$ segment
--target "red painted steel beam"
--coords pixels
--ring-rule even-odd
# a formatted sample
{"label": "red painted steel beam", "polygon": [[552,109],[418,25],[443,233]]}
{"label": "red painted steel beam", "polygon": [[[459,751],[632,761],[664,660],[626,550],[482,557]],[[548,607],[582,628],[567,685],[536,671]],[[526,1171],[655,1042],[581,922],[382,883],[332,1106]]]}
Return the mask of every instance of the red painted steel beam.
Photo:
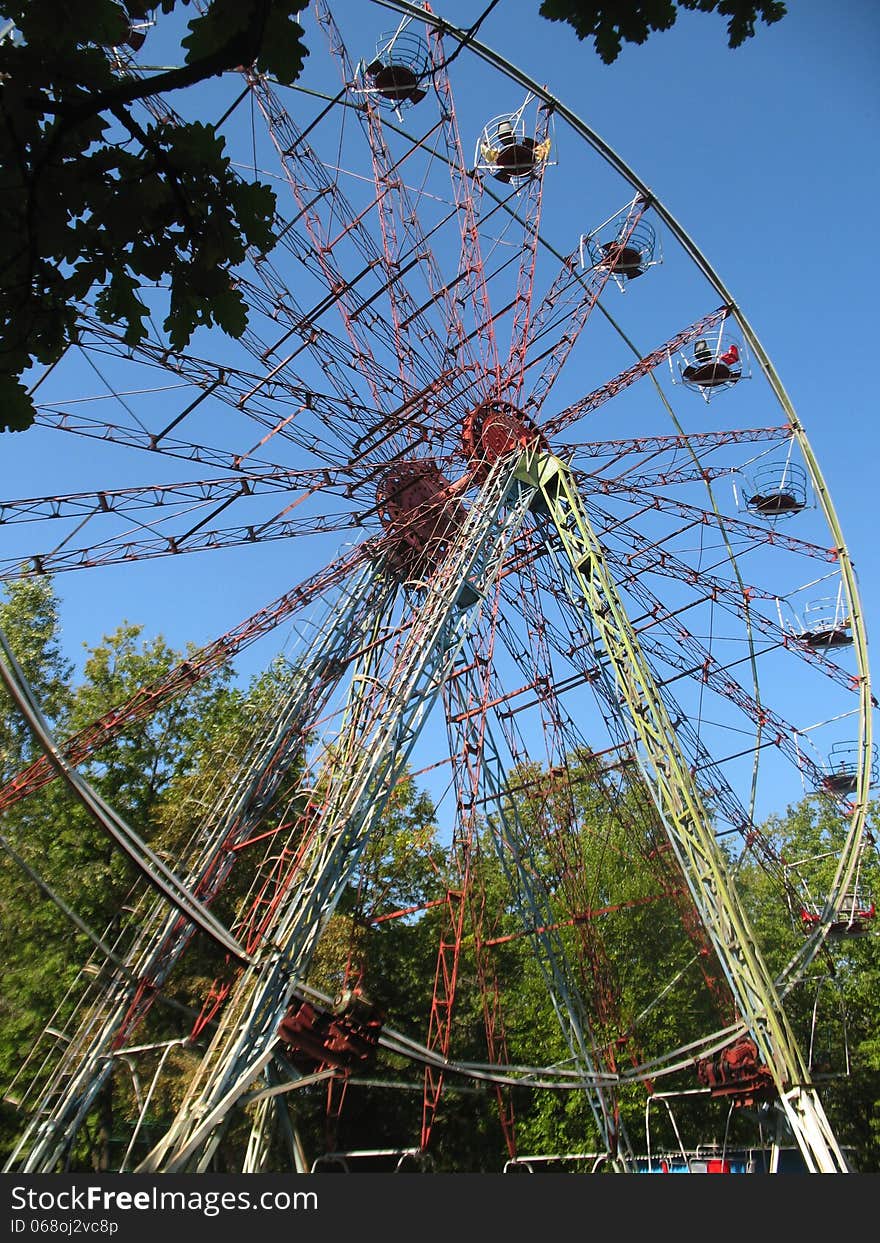
{"label": "red painted steel beam", "polygon": [[119,489],[109,489],[86,493],[71,493],[48,497],[11,499],[0,502],[0,524],[70,517],[80,518],[101,512],[122,514],[147,508],[233,499],[244,496],[299,489],[308,489],[303,498],[327,487],[348,485],[350,481],[342,477],[349,472],[342,469],[288,470],[280,467],[263,471],[242,472],[231,477]]}
{"label": "red painted steel beam", "polygon": [[[562,336],[551,349],[544,367],[534,383],[523,408],[536,414],[542,407],[552,386],[555,382],[613,273],[612,265],[601,266],[593,268],[579,284],[582,292],[580,299],[569,318]],[[648,207],[647,200],[639,199],[633,206],[619,240],[623,246],[627,242]],[[558,424],[564,415],[558,415],[540,429],[546,435],[560,431]]]}
{"label": "red painted steel beam", "polygon": [[603,457],[610,456],[620,460],[631,454],[655,454],[663,452],[677,452],[694,448],[712,448],[733,444],[758,442],[769,439],[789,439],[793,430],[789,424],[776,427],[719,431],[697,432],[687,435],[637,437],[628,439],[592,441],[566,445],[566,451],[570,450],[582,457]]}
{"label": "red painted steel beam", "polygon": [[611,380],[546,421],[540,428],[545,436],[555,435],[565,428],[601,406],[608,400],[647,374],[683,345],[726,317],[730,312],[724,307],[712,312],[679,333]]}
{"label": "red painted steel beam", "polygon": [[[132,723],[149,716],[167,702],[186,692],[192,685],[229,662],[236,654],[276,627],[295,612],[310,605],[324,592],[345,581],[355,567],[372,554],[373,546],[364,542],[351,553],[277,599],[152,682],[141,688],[124,703],[116,706],[67,739],[60,748],[69,764],[79,764],[101,749]],[[40,757],[0,788],[0,813],[19,800],[54,780],[57,774],[46,757]]]}

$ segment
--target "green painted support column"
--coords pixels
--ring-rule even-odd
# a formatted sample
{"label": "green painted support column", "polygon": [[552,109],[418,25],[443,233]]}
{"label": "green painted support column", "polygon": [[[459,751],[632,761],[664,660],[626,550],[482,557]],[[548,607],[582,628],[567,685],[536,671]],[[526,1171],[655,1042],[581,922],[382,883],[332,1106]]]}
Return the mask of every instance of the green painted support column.
{"label": "green painted support column", "polygon": [[775,1082],[785,1114],[811,1172],[846,1172],[847,1165],[832,1132],[771,975],[739,900],[724,856],[717,843],[712,822],[635,631],[629,619],[571,472],[559,458],[536,449],[524,454],[516,475],[524,483],[535,487],[546,509],[546,519],[574,576],[577,591],[614,678],[621,711],[639,744],[637,756],[685,879],[728,978],[739,1012]]}

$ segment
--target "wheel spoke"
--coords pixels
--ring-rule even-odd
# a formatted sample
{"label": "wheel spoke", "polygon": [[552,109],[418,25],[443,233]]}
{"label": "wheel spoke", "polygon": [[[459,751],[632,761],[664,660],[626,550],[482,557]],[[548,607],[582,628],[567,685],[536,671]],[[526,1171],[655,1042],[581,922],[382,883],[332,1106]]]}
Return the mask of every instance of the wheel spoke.
{"label": "wheel spoke", "polygon": [[[164,598],[179,627],[216,603],[219,558],[176,557],[223,548],[243,620],[56,746],[61,769],[112,766],[132,731],[221,668],[289,622],[292,653],[251,686],[238,733],[158,809],[182,885],[157,894],[139,878],[103,935],[75,895],[41,878],[36,843],[56,839],[53,824],[31,836],[51,798],[16,806],[57,776],[48,753],[0,787],[0,810],[28,829],[7,854],[97,948],[14,1078],[26,1124],[8,1167],[44,1173],[97,1157],[87,1130],[114,1075],[130,1065],[133,1079],[115,1097],[126,1171],[207,1172],[219,1153],[244,1172],[268,1172],[280,1151],[308,1173],[302,1137],[325,1130],[331,1145],[370,1120],[369,1148],[428,1163],[461,1085],[497,1107],[501,1142],[515,1164],[523,1135],[582,1132],[613,1170],[635,1171],[650,1103],[678,1099],[707,1134],[730,1104],[742,1129],[765,1101],[789,1127],[809,1169],[843,1167],[798,1030],[803,989],[865,914],[867,812],[875,766],[866,637],[852,562],[808,438],[759,339],[703,255],[631,169],[564,104],[476,37],[495,4],[467,31],[406,0],[347,6],[315,0],[301,75],[288,87],[249,66],[215,77],[184,103],[223,140],[236,177],[276,187],[272,234],[226,273],[248,316],[237,337],[206,321],[181,345],[161,282],[144,289],[144,337],[102,320],[107,297],[80,306],[76,345],[26,378],[39,413],[32,431],[9,442],[15,495],[0,501],[0,572],[13,596],[19,579],[58,576],[62,616],[112,627],[118,610],[140,606],[157,628]],[[834,821],[825,861],[791,861],[777,816],[792,805]],[[192,1025],[172,1044],[152,1042],[159,999]],[[158,125],[188,124],[156,93],[135,106]],[[601,224],[584,233],[570,187],[584,187]],[[199,919],[233,954],[192,952]],[[382,1108],[388,1084],[412,1091],[413,1111]],[[118,72],[149,79],[134,50],[116,51]],[[283,577],[273,603],[261,606],[263,571]]]}

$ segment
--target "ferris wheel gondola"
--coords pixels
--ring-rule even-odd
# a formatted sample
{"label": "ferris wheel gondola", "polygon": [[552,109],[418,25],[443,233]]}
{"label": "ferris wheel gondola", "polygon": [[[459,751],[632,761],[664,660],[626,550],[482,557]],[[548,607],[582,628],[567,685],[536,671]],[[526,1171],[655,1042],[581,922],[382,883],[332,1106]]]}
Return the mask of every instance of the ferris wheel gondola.
{"label": "ferris wheel gondola", "polygon": [[[427,1157],[451,1077],[492,1085],[509,1160],[517,1160],[512,1091],[580,1092],[601,1169],[635,1170],[639,1162],[620,1102],[674,1090],[741,1107],[772,1099],[812,1170],[846,1169],[784,1001],[849,917],[868,922],[853,882],[866,855],[865,814],[875,775],[866,640],[852,564],[808,437],[743,311],[663,204],[588,126],[539,84],[427,8],[385,0],[401,23],[364,44],[360,23],[318,0],[303,79],[285,90],[248,68],[224,85],[246,98],[259,125],[238,128],[234,103],[218,114],[244,168],[272,168],[280,186],[276,247],[250,255],[234,276],[250,305],[249,327],[236,344],[206,331],[178,349],[157,325],[135,346],[84,306],[77,348],[111,396],[101,405],[79,369],[60,366],[34,377],[39,446],[86,443],[114,482],[1,501],[7,576],[135,574],[185,596],[189,555],[215,559],[241,587],[241,612],[180,666],[59,745],[78,763],[281,623],[302,623],[302,640],[277,697],[178,862],[194,890],[212,902],[240,869],[253,869],[234,923],[251,961],[211,988],[189,1044],[199,1057],[176,1113],[139,1159],[142,1171],[205,1170],[234,1111],[251,1109],[241,1169],[262,1169],[272,1127],[301,1078],[328,1085],[328,1116],[339,1125],[350,1084],[384,1056],[407,1060],[419,1076],[418,1148],[404,1134],[382,1151]],[[431,1003],[424,1032],[403,1036],[405,1017],[355,1003],[365,965],[351,952],[345,1006],[320,998],[310,977],[318,945],[342,903],[368,886],[367,854],[395,790],[416,767],[444,774],[434,794],[450,831]],[[162,906],[134,901],[120,949],[129,976],[90,964],[80,1000],[47,1029],[15,1086],[26,1123],[9,1168],[42,1172],[62,1165],[100,1091],[190,949],[193,934]],[[819,791],[843,823],[825,900],[802,920],[790,962],[774,977],[739,892],[739,870],[760,869],[780,910],[793,901],[791,882],[761,819],[805,790]],[[511,943],[527,945],[560,1029],[544,1065],[527,1033],[504,1030],[497,956]],[[466,953],[485,1029],[485,1062],[459,1050],[455,1002]],[[590,186],[598,222],[547,220],[563,175]],[[281,594],[246,599],[245,558],[276,550]],[[0,789],[6,809],[53,778],[40,759]],[[796,611],[818,580],[838,603],[832,617]],[[636,348],[615,316],[643,297],[643,343]],[[680,1005],[685,982],[701,996],[699,1031]],[[298,770],[300,789],[280,814],[273,801]],[[463,62],[480,78],[477,92],[455,85]],[[660,972],[629,972],[633,947]]]}

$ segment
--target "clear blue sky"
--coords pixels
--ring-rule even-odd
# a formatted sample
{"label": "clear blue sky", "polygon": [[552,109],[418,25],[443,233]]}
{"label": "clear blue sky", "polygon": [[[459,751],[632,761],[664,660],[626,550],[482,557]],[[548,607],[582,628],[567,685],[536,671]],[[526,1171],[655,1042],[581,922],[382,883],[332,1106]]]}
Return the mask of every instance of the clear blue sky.
{"label": "clear blue sky", "polygon": [[[785,19],[772,26],[758,25],[755,37],[735,51],[727,49],[724,22],[717,14],[681,13],[672,31],[654,34],[643,46],[626,45],[614,65],[603,66],[588,43],[578,43],[569,26],[536,18],[529,0],[513,0],[496,8],[482,32],[485,42],[503,51],[589,123],[627,162],[690,234],[733,294],[768,351],[806,429],[828,483],[860,580],[872,633],[880,623],[880,564],[876,544],[876,470],[880,463],[877,391],[869,376],[879,353],[877,287],[880,257],[872,221],[880,185],[880,7],[871,0],[794,0]],[[460,2],[442,10],[465,26],[479,6]]]}
{"label": "clear blue sky", "polygon": [[[626,45],[615,65],[605,66],[568,26],[540,19],[537,0],[502,0],[478,34],[576,112],[632,167],[703,251],[758,333],[800,415],[825,476],[857,571],[870,635],[880,620],[876,526],[877,403],[873,363],[877,356],[877,286],[876,205],[880,196],[880,8],[869,0],[793,0],[788,16],[735,51],[728,50],[723,20],[714,15],[682,13],[673,31],[655,34],[641,47]],[[72,657],[127,618],[178,645],[208,642],[291,585],[302,574],[298,550],[284,542],[238,553],[213,553],[62,575],[55,584],[65,602],[64,637]],[[0,479],[6,496],[41,495],[120,484],[101,448],[35,432],[0,440]],[[570,150],[570,135],[559,146],[557,167],[549,171],[556,203],[546,216],[564,248],[595,223],[606,202],[594,203]],[[393,28],[395,15],[347,0],[337,10],[365,32]],[[455,25],[467,27],[484,6],[455,0],[433,6]],[[475,96],[459,118],[469,145],[478,119]],[[522,101],[515,88],[506,99],[485,102],[485,119]],[[148,460],[123,481],[162,482]],[[199,472],[172,469],[161,478],[199,477]],[[688,321],[669,317],[669,335]],[[768,410],[766,423],[779,422],[778,411]],[[257,651],[238,663],[247,671]],[[738,426],[736,415],[729,414],[724,426]],[[333,543],[322,542],[328,560]]]}

